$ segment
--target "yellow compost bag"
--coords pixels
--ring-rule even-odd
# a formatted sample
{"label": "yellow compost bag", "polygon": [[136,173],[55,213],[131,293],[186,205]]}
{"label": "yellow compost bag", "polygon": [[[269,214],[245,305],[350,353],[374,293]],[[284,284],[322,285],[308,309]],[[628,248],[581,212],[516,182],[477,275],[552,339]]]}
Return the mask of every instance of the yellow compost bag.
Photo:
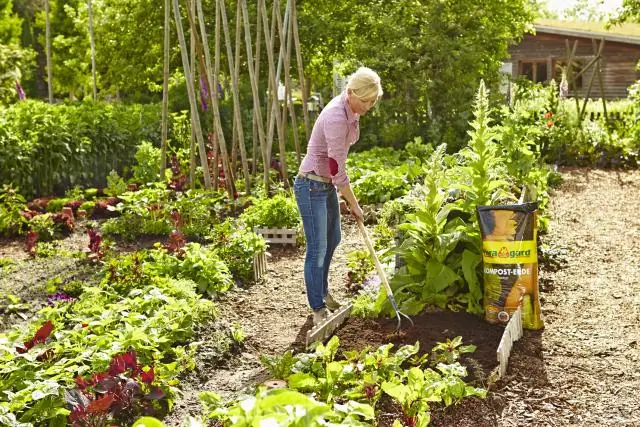
{"label": "yellow compost bag", "polygon": [[523,317],[523,327],[530,329],[540,329],[544,326],[540,316],[540,309],[538,285],[537,234],[537,203],[525,203],[516,205],[494,206],[481,206],[477,208],[482,236],[484,271],[484,297],[485,319],[491,323],[506,323],[514,311],[521,305]]}

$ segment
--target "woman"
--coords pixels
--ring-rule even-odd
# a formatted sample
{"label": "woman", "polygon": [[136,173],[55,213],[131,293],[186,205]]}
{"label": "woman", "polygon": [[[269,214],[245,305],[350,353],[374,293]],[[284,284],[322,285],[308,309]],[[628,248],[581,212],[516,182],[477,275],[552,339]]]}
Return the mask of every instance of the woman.
{"label": "woman", "polygon": [[369,68],[360,67],[349,79],[345,90],[325,107],[316,120],[307,148],[307,153],[301,164],[294,185],[294,192],[302,219],[306,239],[307,247],[304,269],[304,277],[309,305],[314,313],[314,326],[319,323],[340,306],[328,291],[328,279],[329,267],[335,250],[341,238],[339,203],[336,188],[349,204],[351,212],[357,219],[362,220],[364,216],[351,188],[345,168],[345,164],[349,148],[359,139],[359,118],[373,108],[383,93],[379,76]]}

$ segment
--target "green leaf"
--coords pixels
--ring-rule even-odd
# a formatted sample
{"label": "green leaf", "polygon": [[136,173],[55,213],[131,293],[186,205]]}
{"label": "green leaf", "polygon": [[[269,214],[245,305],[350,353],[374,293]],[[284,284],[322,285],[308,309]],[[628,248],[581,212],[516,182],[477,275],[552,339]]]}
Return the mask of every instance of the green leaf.
{"label": "green leaf", "polygon": [[145,416],[147,417],[142,417],[137,420],[133,425],[132,427],[164,427],[164,424],[159,420],[153,417],[151,417]]}
{"label": "green leaf", "polygon": [[387,381],[383,383],[381,387],[384,392],[395,399],[401,404],[405,403],[407,398],[410,394],[409,388],[405,385],[400,383],[390,382]]}
{"label": "green leaf", "polygon": [[423,298],[426,298],[431,295],[439,293],[461,278],[456,273],[447,266],[436,260],[432,259],[428,261],[427,270],[427,285],[423,292]]}
{"label": "green leaf", "polygon": [[313,375],[306,373],[297,373],[290,376],[287,379],[288,386],[293,389],[300,390],[310,391],[317,387],[319,383],[317,379]]}

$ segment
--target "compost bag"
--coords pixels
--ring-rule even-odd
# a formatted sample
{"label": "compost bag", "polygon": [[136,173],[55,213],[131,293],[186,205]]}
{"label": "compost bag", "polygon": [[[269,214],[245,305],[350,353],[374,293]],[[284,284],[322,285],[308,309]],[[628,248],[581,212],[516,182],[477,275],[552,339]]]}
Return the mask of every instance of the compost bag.
{"label": "compost bag", "polygon": [[522,306],[523,327],[530,329],[539,329],[544,326],[540,316],[540,309],[538,285],[537,234],[537,203],[526,203],[522,204],[499,206],[477,206],[483,246],[484,280],[484,297],[485,319],[491,323],[506,323],[518,306]]}

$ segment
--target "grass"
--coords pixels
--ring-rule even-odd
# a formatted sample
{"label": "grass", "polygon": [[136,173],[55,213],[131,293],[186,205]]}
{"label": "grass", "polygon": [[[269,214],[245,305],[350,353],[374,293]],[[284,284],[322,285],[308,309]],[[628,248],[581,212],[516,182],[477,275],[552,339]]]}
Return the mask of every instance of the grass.
{"label": "grass", "polygon": [[608,29],[605,27],[605,23],[597,22],[565,21],[548,19],[539,19],[534,23],[537,25],[560,28],[567,30],[576,30],[587,31],[595,33],[601,33],[613,36],[640,37],[640,24],[625,23],[625,24],[614,26]]}

